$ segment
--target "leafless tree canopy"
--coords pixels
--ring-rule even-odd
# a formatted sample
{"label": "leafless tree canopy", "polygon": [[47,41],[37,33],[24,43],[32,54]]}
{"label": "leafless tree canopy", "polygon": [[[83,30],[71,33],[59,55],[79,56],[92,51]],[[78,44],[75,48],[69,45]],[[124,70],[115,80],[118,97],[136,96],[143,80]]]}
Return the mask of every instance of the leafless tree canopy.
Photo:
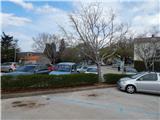
{"label": "leafless tree canopy", "polygon": [[46,44],[56,43],[55,44],[57,45],[59,42],[59,38],[55,35],[53,33],[53,35],[46,33],[40,33],[40,35],[39,33],[37,37],[33,37],[33,41],[34,41],[33,47],[34,51],[39,52],[43,52],[46,46]]}
{"label": "leafless tree canopy", "polygon": [[151,66],[153,71],[154,71],[154,64],[157,50],[159,50],[160,46],[160,41],[159,41],[155,38],[150,38],[152,39],[148,42],[140,43],[139,44],[137,39],[137,44],[135,46],[135,51],[138,56],[139,58],[140,56],[141,61],[142,59],[144,63],[147,71],[148,71]]}
{"label": "leafless tree canopy", "polygon": [[[101,70],[100,65],[102,60],[114,54],[116,50],[116,46],[114,49],[112,54],[111,52],[108,56],[108,53],[105,53],[101,55],[99,53],[102,48],[115,44],[118,40],[123,39],[123,38],[126,34],[128,30],[128,26],[122,25],[124,24],[119,24],[115,21],[116,19],[115,13],[114,13],[112,9],[109,14],[104,14],[105,11],[101,8],[101,4],[94,4],[96,3],[86,6],[82,6],[80,10],[75,13],[69,15],[70,20],[73,28],[76,33],[75,35],[79,36],[78,37],[78,41],[76,42],[82,43],[84,44],[85,52],[82,47],[82,49],[83,53],[95,62],[98,68],[99,77],[101,77]],[[73,37],[76,38],[77,38],[77,37]]]}

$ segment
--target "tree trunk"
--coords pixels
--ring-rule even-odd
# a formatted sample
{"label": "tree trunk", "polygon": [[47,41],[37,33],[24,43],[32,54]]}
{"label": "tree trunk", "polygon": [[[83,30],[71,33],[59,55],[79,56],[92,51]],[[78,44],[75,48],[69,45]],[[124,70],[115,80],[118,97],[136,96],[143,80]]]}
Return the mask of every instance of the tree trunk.
{"label": "tree trunk", "polygon": [[148,70],[148,66],[146,61],[144,61],[145,66],[146,70],[147,72]]}
{"label": "tree trunk", "polygon": [[154,66],[155,61],[153,59],[152,64],[152,71],[154,72],[155,71]]}
{"label": "tree trunk", "polygon": [[101,70],[101,64],[102,63],[98,62],[97,67],[98,72],[98,76],[99,82],[105,82],[103,78],[103,76]]}

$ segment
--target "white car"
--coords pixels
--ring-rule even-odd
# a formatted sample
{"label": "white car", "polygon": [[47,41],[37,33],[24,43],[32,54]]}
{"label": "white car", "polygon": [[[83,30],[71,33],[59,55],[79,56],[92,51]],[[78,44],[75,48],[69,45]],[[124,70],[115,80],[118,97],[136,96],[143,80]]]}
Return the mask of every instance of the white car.
{"label": "white car", "polygon": [[88,67],[85,73],[99,74],[98,73],[97,67]]}
{"label": "white car", "polygon": [[[14,71],[17,67],[19,67],[16,62],[6,62],[6,63],[3,63],[1,64],[1,70],[2,72],[11,72]],[[15,65],[15,66],[14,65]],[[13,66],[14,66],[14,67]]]}
{"label": "white car", "polygon": [[49,75],[60,75],[73,74],[77,74],[76,65],[76,63],[68,62],[60,62],[62,63],[58,63],[55,67],[55,70],[49,73]]}
{"label": "white car", "polygon": [[86,72],[86,71],[88,67],[86,66],[78,66],[77,68],[77,72],[82,73]]}
{"label": "white car", "polygon": [[117,83],[118,88],[121,90],[123,90],[127,92],[133,94],[131,93],[138,92],[143,92],[158,93],[160,94],[160,73],[152,72],[142,72],[144,73],[140,73],[136,75],[129,77],[121,78]]}

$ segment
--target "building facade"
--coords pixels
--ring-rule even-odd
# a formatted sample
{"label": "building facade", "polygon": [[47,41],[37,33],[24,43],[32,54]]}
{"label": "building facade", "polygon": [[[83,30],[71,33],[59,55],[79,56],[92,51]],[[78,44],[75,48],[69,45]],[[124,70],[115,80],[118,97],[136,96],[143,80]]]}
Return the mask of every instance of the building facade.
{"label": "building facade", "polygon": [[17,58],[18,56],[18,61],[23,64],[50,64],[50,61],[46,56],[45,57],[43,53],[29,52],[19,52]]}
{"label": "building facade", "polygon": [[139,38],[135,38],[134,43],[134,65],[136,69],[140,71],[144,71],[145,70],[145,66],[144,61],[148,61],[148,64],[150,60],[151,61],[153,62],[151,66],[152,67],[154,67],[155,71],[160,71],[160,37],[156,37],[152,36],[153,37]]}

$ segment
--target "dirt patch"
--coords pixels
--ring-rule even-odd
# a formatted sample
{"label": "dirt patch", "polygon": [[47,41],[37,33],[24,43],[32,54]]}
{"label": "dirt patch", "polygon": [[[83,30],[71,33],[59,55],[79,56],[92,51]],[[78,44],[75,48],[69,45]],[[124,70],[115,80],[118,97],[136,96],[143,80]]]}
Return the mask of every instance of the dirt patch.
{"label": "dirt patch", "polygon": [[23,103],[12,106],[14,107],[23,107],[28,105],[26,104],[21,104]]}
{"label": "dirt patch", "polygon": [[46,98],[46,100],[50,100],[50,98]]}
{"label": "dirt patch", "polygon": [[17,107],[30,108],[36,108],[42,106],[46,105],[45,104],[39,103],[35,101],[14,101],[16,102],[12,102],[12,107]]}
{"label": "dirt patch", "polygon": [[86,96],[91,97],[97,97],[98,95],[99,94],[91,93],[93,94],[89,94]]}
{"label": "dirt patch", "polygon": [[16,102],[12,102],[12,104],[20,104],[22,102],[20,101],[14,101]]}

